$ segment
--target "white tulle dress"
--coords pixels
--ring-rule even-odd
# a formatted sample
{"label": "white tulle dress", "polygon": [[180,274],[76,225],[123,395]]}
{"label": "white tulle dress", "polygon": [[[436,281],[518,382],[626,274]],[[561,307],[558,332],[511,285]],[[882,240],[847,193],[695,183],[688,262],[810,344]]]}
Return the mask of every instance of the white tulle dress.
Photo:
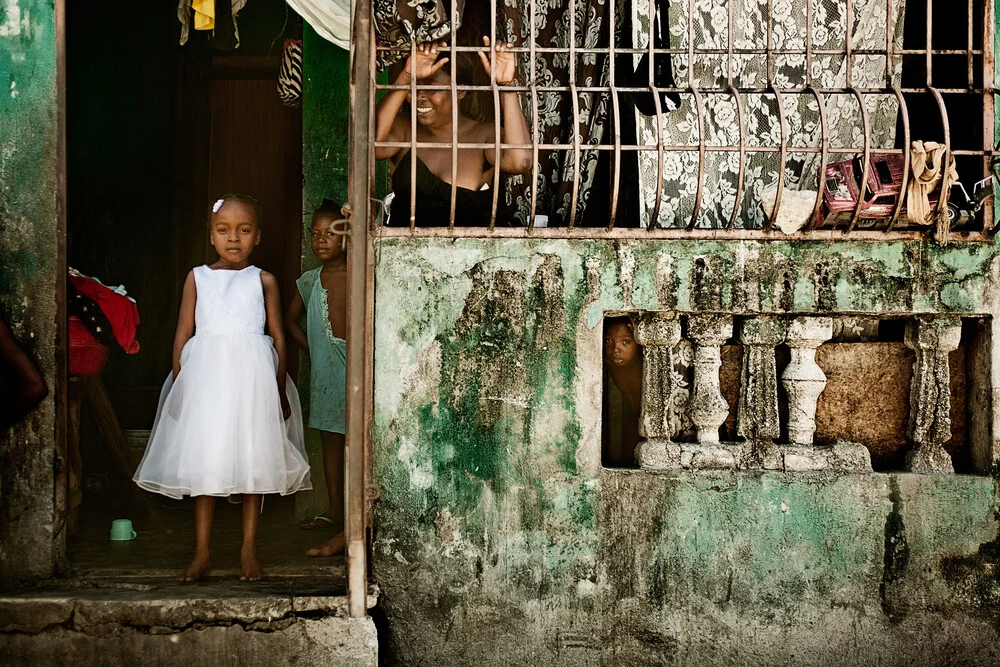
{"label": "white tulle dress", "polygon": [[250,266],[240,270],[213,270],[203,265],[193,269],[196,287],[195,335],[188,340],[181,353],[181,369],[175,381],[170,374],[164,384],[155,421],[145,453],[133,480],[143,489],[175,498],[203,495],[222,496],[245,493],[262,494],[288,494],[311,488],[308,460],[305,453],[301,409],[296,389],[290,377],[285,384],[292,415],[286,422],[283,418],[276,379],[277,355],[270,336],[265,335],[265,310],[260,268]]}

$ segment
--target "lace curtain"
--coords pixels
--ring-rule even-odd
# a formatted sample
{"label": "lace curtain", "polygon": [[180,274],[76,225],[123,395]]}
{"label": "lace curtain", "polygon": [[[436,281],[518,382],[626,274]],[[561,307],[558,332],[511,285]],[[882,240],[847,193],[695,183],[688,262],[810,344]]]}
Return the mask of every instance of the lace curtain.
{"label": "lace curtain", "polygon": [[[789,150],[784,177],[786,190],[816,190],[819,154],[795,153],[795,147],[819,147],[821,136],[818,105],[813,94],[784,94],[783,106],[787,121]],[[663,190],[658,217],[659,227],[685,227],[691,218],[697,191],[698,151],[664,152]],[[724,227],[730,219],[736,200],[739,166],[738,151],[706,152],[705,177],[698,227]],[[736,227],[761,228],[767,218],[761,207],[762,193],[776,186],[780,161],[776,152],[747,153],[745,185]],[[829,153],[828,162],[847,160],[864,145],[859,103],[852,94],[824,94],[830,148],[854,148],[851,154]],[[736,145],[740,141],[737,109],[732,95],[702,94],[706,145]],[[728,49],[728,13],[727,0],[694,0],[693,36],[695,48]],[[780,128],[777,104],[773,95],[744,95],[748,146],[779,146]],[[698,89],[727,87],[727,55],[695,55],[693,72],[686,53],[672,55],[674,76],[679,87],[687,87],[689,78]],[[767,0],[733,0],[733,48],[763,48],[767,42]],[[854,34],[852,50],[886,50],[886,0],[854,0]],[[835,0],[813,0],[811,31],[813,49],[844,49],[846,30],[845,3]],[[773,49],[806,49],[806,0],[773,2]],[[873,148],[894,146],[898,105],[893,94],[865,95]],[[680,108],[664,116],[664,144],[697,146],[698,122],[692,94],[682,94]],[[639,152],[640,225],[647,227],[654,211],[658,157],[656,151]],[[882,55],[852,55],[853,86],[857,88],[886,88],[886,56]],[[847,87],[847,64],[844,55],[813,55],[811,69],[814,87]],[[734,55],[733,71],[735,87],[762,88],[767,87],[767,60],[765,55]],[[805,55],[773,55],[774,85],[779,88],[804,88],[806,84]],[[674,2],[669,9],[672,48],[688,48],[689,2]],[[650,21],[648,2],[633,2],[633,36],[637,47],[647,47]],[[657,119],[636,113],[639,144],[657,145]],[[904,0],[893,3],[893,49],[902,48]],[[890,66],[892,85],[899,85],[902,59],[895,56]]]}

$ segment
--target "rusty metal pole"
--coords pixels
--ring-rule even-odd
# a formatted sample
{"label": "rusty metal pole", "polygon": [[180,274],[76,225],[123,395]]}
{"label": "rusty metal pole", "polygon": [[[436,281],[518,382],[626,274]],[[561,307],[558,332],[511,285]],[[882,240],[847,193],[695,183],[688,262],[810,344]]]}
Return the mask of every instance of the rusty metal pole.
{"label": "rusty metal pole", "polygon": [[368,357],[372,349],[367,323],[371,293],[369,253],[370,199],[369,165],[372,159],[372,114],[357,111],[370,109],[374,86],[374,52],[375,42],[372,19],[372,0],[355,0],[354,7],[351,54],[350,106],[354,111],[349,120],[349,212],[350,228],[348,266],[346,438],[348,444],[345,455],[346,536],[349,609],[351,617],[364,617],[367,612],[367,552],[365,536],[365,498],[366,454],[369,447],[368,409],[373,395]]}

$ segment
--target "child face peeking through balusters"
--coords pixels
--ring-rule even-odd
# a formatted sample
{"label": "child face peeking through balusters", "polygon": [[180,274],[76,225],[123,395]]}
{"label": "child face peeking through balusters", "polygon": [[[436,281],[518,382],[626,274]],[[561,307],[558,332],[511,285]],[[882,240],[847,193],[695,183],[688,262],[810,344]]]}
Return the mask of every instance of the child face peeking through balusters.
{"label": "child face peeking through balusters", "polygon": [[614,322],[607,327],[604,340],[604,351],[606,363],[619,368],[626,368],[635,364],[641,360],[641,348],[635,340],[631,323],[625,322]]}

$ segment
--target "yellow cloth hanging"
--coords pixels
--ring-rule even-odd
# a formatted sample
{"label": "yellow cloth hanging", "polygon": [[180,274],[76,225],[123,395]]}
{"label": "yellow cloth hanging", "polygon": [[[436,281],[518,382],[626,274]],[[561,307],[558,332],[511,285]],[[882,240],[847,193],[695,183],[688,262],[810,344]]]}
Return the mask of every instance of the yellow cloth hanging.
{"label": "yellow cloth hanging", "polygon": [[[907,190],[907,216],[911,221],[922,224],[935,222],[929,218],[933,213],[929,201],[929,195],[939,184],[943,176],[942,163],[945,151],[945,145],[935,142],[913,141],[911,145],[911,175]],[[957,182],[958,177],[954,156],[950,156],[947,172],[949,186]]]}
{"label": "yellow cloth hanging", "polygon": [[192,0],[192,7],[194,14],[194,30],[213,30],[215,18],[215,0]]}

